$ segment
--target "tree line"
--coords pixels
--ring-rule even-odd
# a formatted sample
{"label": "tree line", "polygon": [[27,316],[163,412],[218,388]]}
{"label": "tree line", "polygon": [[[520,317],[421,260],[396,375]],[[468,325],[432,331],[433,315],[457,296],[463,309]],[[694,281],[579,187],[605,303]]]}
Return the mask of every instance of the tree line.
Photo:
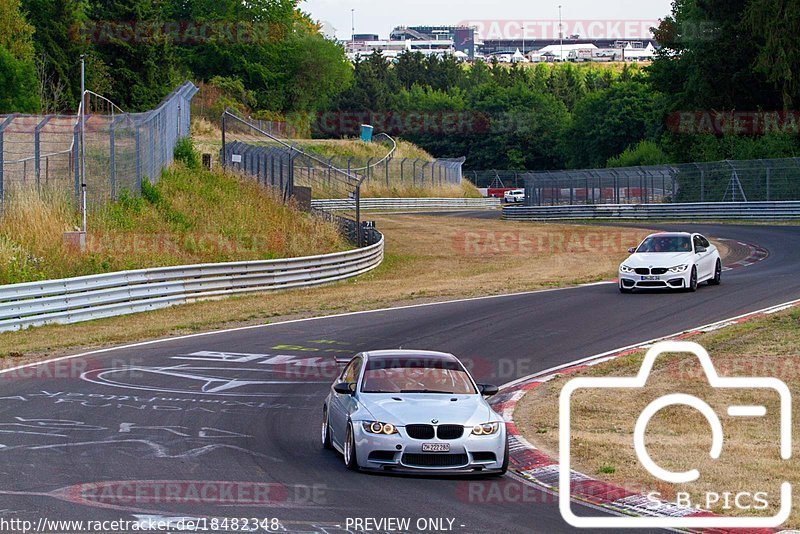
{"label": "tree line", "polygon": [[138,111],[152,108],[183,80],[208,81],[215,77],[224,85],[241,86],[252,99],[252,108],[281,112],[316,110],[351,81],[352,69],[347,63],[341,46],[323,37],[310,17],[298,8],[299,0],[66,0],[0,0],[0,112],[52,112],[75,111],[80,100],[80,56],[86,57],[86,87],[104,95],[125,110]]}
{"label": "tree line", "polygon": [[675,0],[671,11],[653,31],[661,49],[652,65],[615,67],[573,64],[510,66],[478,62],[468,67],[452,59],[407,52],[390,63],[377,53],[350,65],[340,44],[324,38],[310,16],[300,10],[297,0],[0,0],[0,113],[74,111],[79,100],[79,57],[87,57],[87,86],[129,111],[152,108],[182,80],[189,78],[214,89],[197,100],[208,103],[211,117],[228,104],[263,118],[295,120],[296,130],[324,135],[356,135],[361,122],[371,121],[441,157],[467,157],[467,169],[556,169],[798,156],[800,85],[800,13],[793,0]]}

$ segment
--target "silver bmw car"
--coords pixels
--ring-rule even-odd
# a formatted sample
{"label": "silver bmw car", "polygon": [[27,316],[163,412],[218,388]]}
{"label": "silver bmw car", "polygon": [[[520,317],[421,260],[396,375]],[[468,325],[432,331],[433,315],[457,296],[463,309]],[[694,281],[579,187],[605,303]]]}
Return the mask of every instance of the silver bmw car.
{"label": "silver bmw car", "polygon": [[363,352],[352,358],[334,382],[324,404],[321,431],[322,445],[328,449],[335,449],[342,453],[346,467],[355,470],[359,469],[437,474],[505,474],[508,466],[508,445],[505,425],[501,416],[494,412],[483,397],[498,393],[498,387],[477,384],[459,360],[451,354],[426,351],[390,350]]}

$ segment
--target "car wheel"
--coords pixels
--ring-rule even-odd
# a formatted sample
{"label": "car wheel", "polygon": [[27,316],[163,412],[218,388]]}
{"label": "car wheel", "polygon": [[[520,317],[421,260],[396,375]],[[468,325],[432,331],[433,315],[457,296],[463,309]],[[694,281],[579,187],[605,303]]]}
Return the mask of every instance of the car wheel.
{"label": "car wheel", "polygon": [[329,450],[334,448],[331,441],[329,423],[328,419],[327,406],[323,410],[323,415],[321,429],[321,437],[323,448]]}
{"label": "car wheel", "polygon": [[356,454],[355,442],[353,433],[352,424],[348,423],[345,442],[344,441],[343,454],[345,465],[349,470],[357,470],[358,466]]}
{"label": "car wheel", "polygon": [[697,270],[695,266],[693,266],[692,269],[690,277],[689,287],[687,288],[689,292],[693,292],[697,291],[698,284],[697,275]]}
{"label": "car wheel", "polygon": [[721,276],[722,270],[721,261],[718,259],[716,263],[715,272],[714,277],[708,281],[708,285],[721,285]]}
{"label": "car wheel", "polygon": [[619,289],[620,293],[627,294],[629,294],[633,292],[633,290],[628,288],[625,288],[621,281],[619,283]]}

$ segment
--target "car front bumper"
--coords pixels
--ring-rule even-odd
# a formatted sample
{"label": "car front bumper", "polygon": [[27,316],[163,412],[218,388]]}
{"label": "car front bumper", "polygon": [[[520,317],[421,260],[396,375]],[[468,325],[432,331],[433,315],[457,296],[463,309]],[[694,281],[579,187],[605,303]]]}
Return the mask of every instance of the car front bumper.
{"label": "car front bumper", "polygon": [[[357,461],[362,469],[429,474],[468,474],[501,472],[506,452],[506,433],[503,423],[496,434],[489,436],[472,436],[470,430],[466,428],[463,437],[453,440],[442,440],[435,438],[428,440],[413,439],[406,434],[404,427],[398,427],[398,433],[391,435],[377,435],[366,432],[358,423],[354,427]],[[446,453],[431,453],[422,451],[422,443],[446,443],[450,445],[450,451]]]}
{"label": "car front bumper", "polygon": [[643,280],[641,275],[620,272],[619,277],[620,285],[626,289],[684,289],[689,287],[691,274],[690,271],[683,273],[668,273],[664,275],[660,275],[658,280]]}

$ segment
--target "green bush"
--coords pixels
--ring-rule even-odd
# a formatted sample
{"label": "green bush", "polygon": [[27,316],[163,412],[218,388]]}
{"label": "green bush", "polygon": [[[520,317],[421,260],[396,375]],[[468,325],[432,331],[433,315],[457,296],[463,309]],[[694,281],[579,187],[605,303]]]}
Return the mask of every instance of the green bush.
{"label": "green bush", "polygon": [[647,140],[643,140],[638,143],[625,149],[622,153],[608,160],[606,166],[610,168],[622,167],[641,166],[657,165],[669,163],[669,158],[661,148],[656,143]]}
{"label": "green bush", "polygon": [[200,156],[189,137],[184,137],[179,139],[174,149],[174,159],[178,162],[183,163],[188,169],[197,170],[201,167]]}

